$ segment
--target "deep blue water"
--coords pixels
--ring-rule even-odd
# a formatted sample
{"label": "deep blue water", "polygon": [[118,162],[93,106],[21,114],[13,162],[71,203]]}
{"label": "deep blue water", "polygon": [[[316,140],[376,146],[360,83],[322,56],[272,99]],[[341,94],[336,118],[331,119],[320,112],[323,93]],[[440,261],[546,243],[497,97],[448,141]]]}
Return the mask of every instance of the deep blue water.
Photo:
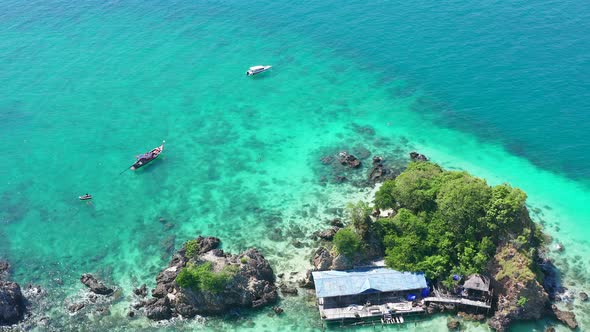
{"label": "deep blue water", "polygon": [[[328,47],[354,59],[360,68],[380,72],[385,80],[402,78],[411,83],[408,89],[424,89],[429,96],[416,111],[432,113],[440,123],[474,133],[483,140],[501,143],[514,154],[526,157],[538,166],[587,182],[590,178],[590,9],[586,1],[419,1],[345,1],[300,2],[256,4],[251,12],[244,6],[244,13],[254,24],[266,29],[270,24],[273,28],[293,31],[320,41]],[[395,94],[412,93],[407,91],[391,91]],[[263,8],[262,15],[258,15],[259,8]]]}

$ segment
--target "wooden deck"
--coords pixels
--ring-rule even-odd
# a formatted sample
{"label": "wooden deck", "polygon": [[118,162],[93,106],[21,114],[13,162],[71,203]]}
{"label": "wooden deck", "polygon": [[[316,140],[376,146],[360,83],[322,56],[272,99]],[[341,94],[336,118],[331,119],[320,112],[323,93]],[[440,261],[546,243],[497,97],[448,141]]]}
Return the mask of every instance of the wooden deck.
{"label": "wooden deck", "polygon": [[484,308],[488,309],[492,308],[490,304],[485,302],[472,300],[461,298],[438,297],[428,297],[423,299],[425,303],[426,302],[434,302],[441,303],[456,304],[472,306]]}
{"label": "wooden deck", "polygon": [[421,306],[413,306],[412,302],[384,303],[386,304],[364,306],[362,305],[350,305],[346,307],[340,307],[324,308],[323,304],[320,300],[319,306],[320,314],[323,320],[327,320],[358,319],[380,317],[387,313],[391,313],[393,315],[397,315],[423,313],[424,311]]}

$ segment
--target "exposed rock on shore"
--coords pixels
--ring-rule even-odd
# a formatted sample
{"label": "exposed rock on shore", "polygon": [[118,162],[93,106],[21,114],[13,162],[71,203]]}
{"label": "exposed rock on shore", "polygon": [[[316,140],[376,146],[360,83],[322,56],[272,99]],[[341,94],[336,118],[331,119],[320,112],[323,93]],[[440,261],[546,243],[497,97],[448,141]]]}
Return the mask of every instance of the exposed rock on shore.
{"label": "exposed rock on shore", "polygon": [[[238,255],[229,254],[217,248],[221,242],[218,238],[210,237],[199,237],[186,243],[173,257],[168,267],[156,277],[157,285],[152,291],[153,298],[147,301],[145,308],[147,317],[154,320],[164,320],[175,316],[192,317],[198,314],[207,315],[224,313],[239,307],[254,308],[273,303],[278,299],[277,289],[274,284],[275,276],[268,262],[254,247]],[[177,277],[182,273],[191,276],[188,272],[181,272],[185,269],[194,269],[200,267],[206,271],[205,267],[212,269],[206,272],[210,276],[225,276],[214,285],[199,284],[194,280],[189,280],[196,285],[188,287],[182,287],[177,283]]]}
{"label": "exposed rock on shore", "polygon": [[499,248],[494,258],[491,269],[491,273],[494,277],[492,281],[492,285],[497,294],[498,300],[497,309],[493,318],[489,321],[489,325],[498,331],[505,331],[510,323],[515,320],[531,320],[540,319],[543,315],[549,300],[548,294],[537,280],[535,273],[531,270],[532,264],[531,259],[527,257],[511,245],[507,245]]}
{"label": "exposed rock on shore", "polygon": [[105,286],[103,283],[96,279],[93,275],[89,274],[83,274],[80,279],[81,282],[85,285],[91,289],[89,290],[96,294],[103,295],[108,295],[113,293],[113,289]]}
{"label": "exposed rock on shore", "polygon": [[386,168],[383,162],[383,158],[379,156],[375,156],[373,159],[373,166],[368,176],[368,181],[371,186],[379,182],[382,182],[388,179],[396,178],[394,177],[398,174],[392,174],[392,172]]}
{"label": "exposed rock on shore", "polygon": [[333,258],[330,253],[326,248],[322,247],[321,247],[316,250],[316,251],[313,256],[312,260],[312,264],[315,270],[320,271],[329,270],[332,265]]}
{"label": "exposed rock on shore", "polygon": [[21,291],[20,287],[17,283],[9,281],[4,281],[0,280],[0,326],[5,325],[11,325],[17,323],[24,318],[26,310],[26,300]]}
{"label": "exposed rock on shore", "polygon": [[318,231],[314,233],[314,238],[319,238],[323,240],[329,241],[333,241],[332,240],[334,236],[341,227],[334,226],[332,227],[322,231]]}
{"label": "exposed rock on shore", "polygon": [[428,161],[428,159],[425,155],[418,153],[414,151],[410,153],[410,157],[412,161]]}

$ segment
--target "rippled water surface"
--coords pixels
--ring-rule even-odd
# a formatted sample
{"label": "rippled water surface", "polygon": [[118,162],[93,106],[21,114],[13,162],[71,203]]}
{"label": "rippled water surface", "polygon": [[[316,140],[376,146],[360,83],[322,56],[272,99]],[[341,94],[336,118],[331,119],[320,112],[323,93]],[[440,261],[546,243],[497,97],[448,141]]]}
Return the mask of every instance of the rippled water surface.
{"label": "rippled water surface", "polygon": [[[326,227],[326,221],[337,216],[346,202],[370,198],[370,189],[359,185],[369,167],[347,174],[348,183],[336,184],[333,176],[345,173],[322,165],[319,158],[346,150],[362,156],[384,155],[391,164],[404,164],[409,151],[418,150],[448,168],[465,169],[494,183],[509,182],[527,191],[533,216],[566,251],[552,254],[570,291],[590,290],[588,274],[590,202],[590,86],[590,11],[583,1],[494,2],[430,1],[315,2],[215,1],[37,1],[29,2],[0,0],[0,137],[4,151],[0,174],[0,256],[12,261],[15,281],[44,285],[54,309],[47,312],[55,329],[127,330],[140,328],[290,330],[316,330],[323,327],[310,295],[283,299],[284,317],[269,317],[266,308],[240,319],[174,322],[169,326],[125,317],[133,298],[132,287],[145,283],[153,286],[156,273],[170,260],[170,251],[196,235],[220,236],[226,250],[235,251],[256,245],[271,261],[275,270],[295,280],[306,269],[312,248],[311,232]],[[123,290],[120,301],[103,317],[69,316],[63,303],[79,299],[82,291],[79,275],[92,271]],[[134,161],[134,156],[158,145],[163,139],[168,143],[160,158],[138,172],[121,172]],[[445,330],[446,315],[403,327],[408,330]],[[583,328],[590,328],[589,305],[575,301],[570,304]],[[254,64],[273,64],[272,72],[247,79],[243,71]],[[550,320],[515,326],[516,331],[543,330]],[[89,205],[76,198],[87,191],[95,197]],[[485,325],[471,324],[467,329],[486,331]],[[293,241],[301,241],[304,246],[296,249]]]}

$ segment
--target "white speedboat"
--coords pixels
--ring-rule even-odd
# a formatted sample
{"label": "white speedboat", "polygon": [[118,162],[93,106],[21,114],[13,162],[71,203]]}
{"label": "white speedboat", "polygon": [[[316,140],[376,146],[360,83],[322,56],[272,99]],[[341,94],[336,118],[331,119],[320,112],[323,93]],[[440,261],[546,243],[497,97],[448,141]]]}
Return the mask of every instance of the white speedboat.
{"label": "white speedboat", "polygon": [[247,76],[253,76],[260,73],[264,72],[273,67],[269,65],[266,66],[260,65],[256,66],[254,66],[249,68],[249,69],[246,73]]}

